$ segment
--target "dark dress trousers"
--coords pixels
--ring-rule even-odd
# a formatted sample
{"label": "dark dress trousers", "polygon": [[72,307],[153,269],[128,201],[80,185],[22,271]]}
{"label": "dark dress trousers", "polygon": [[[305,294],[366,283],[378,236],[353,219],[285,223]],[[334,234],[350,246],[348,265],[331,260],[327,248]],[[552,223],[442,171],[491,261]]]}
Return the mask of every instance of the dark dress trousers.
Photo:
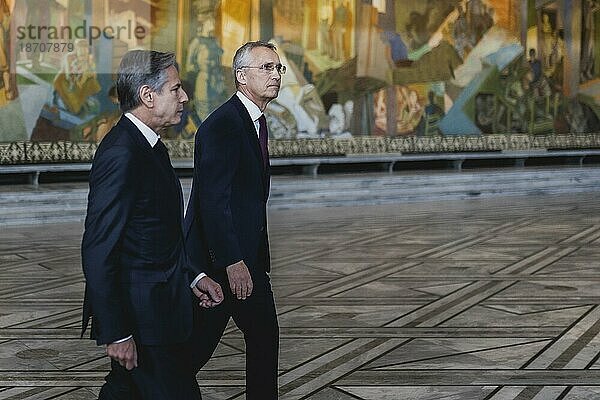
{"label": "dark dress trousers", "polygon": [[[263,400],[277,399],[277,371],[279,340],[279,329],[269,274],[270,264],[266,209],[270,185],[269,166],[264,164],[255,127],[245,107],[235,94],[231,99],[218,108],[202,123],[196,135],[193,186],[184,224],[186,247],[194,273],[205,272],[222,285],[225,296],[223,303],[215,308],[206,310],[195,308],[198,315],[194,322],[199,324],[194,335],[196,344],[193,360],[200,369],[211,356],[231,316],[244,334],[246,345],[246,396],[248,400],[258,399]],[[238,300],[232,295],[226,272],[226,267],[240,260],[244,261],[250,272],[254,286],[252,295],[245,300]]]}
{"label": "dark dress trousers", "polygon": [[192,296],[189,287],[189,279],[183,270],[182,192],[180,184],[172,168],[166,148],[160,141],[152,148],[139,129],[124,115],[102,141],[95,155],[89,180],[90,188],[82,247],[82,261],[86,284],[83,317],[82,337],[91,318],[92,324],[91,335],[99,345],[108,344],[133,335],[138,349],[138,367],[129,372],[115,362],[101,393],[101,398],[130,398],[135,396],[131,394],[118,394],[121,390],[126,393],[136,384],[136,396],[155,399],[178,399],[201,398],[185,347],[192,331]]}

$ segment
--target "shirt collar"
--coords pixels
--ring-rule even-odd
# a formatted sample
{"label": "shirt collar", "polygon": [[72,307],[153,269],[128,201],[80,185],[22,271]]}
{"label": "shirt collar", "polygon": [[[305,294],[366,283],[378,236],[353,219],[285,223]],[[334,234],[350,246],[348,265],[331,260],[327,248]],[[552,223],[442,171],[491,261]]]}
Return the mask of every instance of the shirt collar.
{"label": "shirt collar", "polygon": [[253,122],[257,121],[260,116],[264,114],[263,113],[257,105],[248,98],[242,93],[239,91],[237,91],[236,94],[243,104],[247,110]]}
{"label": "shirt collar", "polygon": [[131,113],[127,112],[125,115],[140,131],[153,149],[160,138],[160,136],[153,131],[153,130],[140,120]]}

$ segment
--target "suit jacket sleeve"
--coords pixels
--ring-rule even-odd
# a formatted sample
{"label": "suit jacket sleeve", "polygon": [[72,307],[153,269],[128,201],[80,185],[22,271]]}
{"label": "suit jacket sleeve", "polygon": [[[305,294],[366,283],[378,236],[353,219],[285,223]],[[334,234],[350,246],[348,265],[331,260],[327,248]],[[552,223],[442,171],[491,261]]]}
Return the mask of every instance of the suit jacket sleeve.
{"label": "suit jacket sleeve", "polygon": [[[240,246],[240,239],[236,233],[232,213],[232,193],[234,181],[239,162],[240,154],[240,130],[233,127],[230,121],[226,121],[222,118],[209,125],[199,136],[197,151],[194,180],[199,184],[197,210],[208,247],[211,255],[213,266],[219,270],[244,259]],[[218,125],[222,129],[214,129]]]}
{"label": "suit jacket sleeve", "polygon": [[85,229],[82,245],[82,258],[84,274],[86,279],[86,299],[90,304],[97,344],[108,344],[132,334],[130,319],[125,315],[120,287],[120,246],[124,230],[133,207],[136,189],[133,156],[130,150],[123,146],[113,146],[108,148],[94,160],[94,167],[90,176],[90,188]]}

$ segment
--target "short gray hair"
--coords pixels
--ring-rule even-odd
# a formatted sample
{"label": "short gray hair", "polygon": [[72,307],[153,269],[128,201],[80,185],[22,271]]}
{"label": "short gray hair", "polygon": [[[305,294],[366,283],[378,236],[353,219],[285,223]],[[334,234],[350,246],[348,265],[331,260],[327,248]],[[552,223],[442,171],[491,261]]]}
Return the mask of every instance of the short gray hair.
{"label": "short gray hair", "polygon": [[169,67],[173,66],[177,67],[175,56],[172,52],[166,53],[148,50],[133,50],[126,53],[121,61],[117,75],[116,87],[118,95],[121,111],[125,113],[136,108],[141,104],[141,100],[139,96],[139,91],[142,86],[147,85],[154,91],[160,92],[167,80],[167,75],[166,71]]}
{"label": "short gray hair", "polygon": [[237,70],[242,68],[243,66],[247,66],[250,61],[250,53],[254,48],[261,47],[265,47],[275,51],[277,50],[275,45],[271,43],[263,41],[254,41],[252,42],[248,42],[238,48],[234,56],[232,66],[233,70],[234,80],[236,88],[238,87],[238,83],[236,74]]}

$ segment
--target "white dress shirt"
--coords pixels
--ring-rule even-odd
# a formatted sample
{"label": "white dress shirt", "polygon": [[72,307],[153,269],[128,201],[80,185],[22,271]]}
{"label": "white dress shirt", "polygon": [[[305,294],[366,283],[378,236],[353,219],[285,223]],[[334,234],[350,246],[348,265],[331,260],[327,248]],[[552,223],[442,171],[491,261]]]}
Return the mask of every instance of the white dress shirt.
{"label": "white dress shirt", "polygon": [[257,136],[259,135],[259,131],[260,127],[258,119],[264,114],[257,105],[249,99],[242,93],[239,91],[237,91],[236,94],[243,104],[247,110],[254,124]]}

